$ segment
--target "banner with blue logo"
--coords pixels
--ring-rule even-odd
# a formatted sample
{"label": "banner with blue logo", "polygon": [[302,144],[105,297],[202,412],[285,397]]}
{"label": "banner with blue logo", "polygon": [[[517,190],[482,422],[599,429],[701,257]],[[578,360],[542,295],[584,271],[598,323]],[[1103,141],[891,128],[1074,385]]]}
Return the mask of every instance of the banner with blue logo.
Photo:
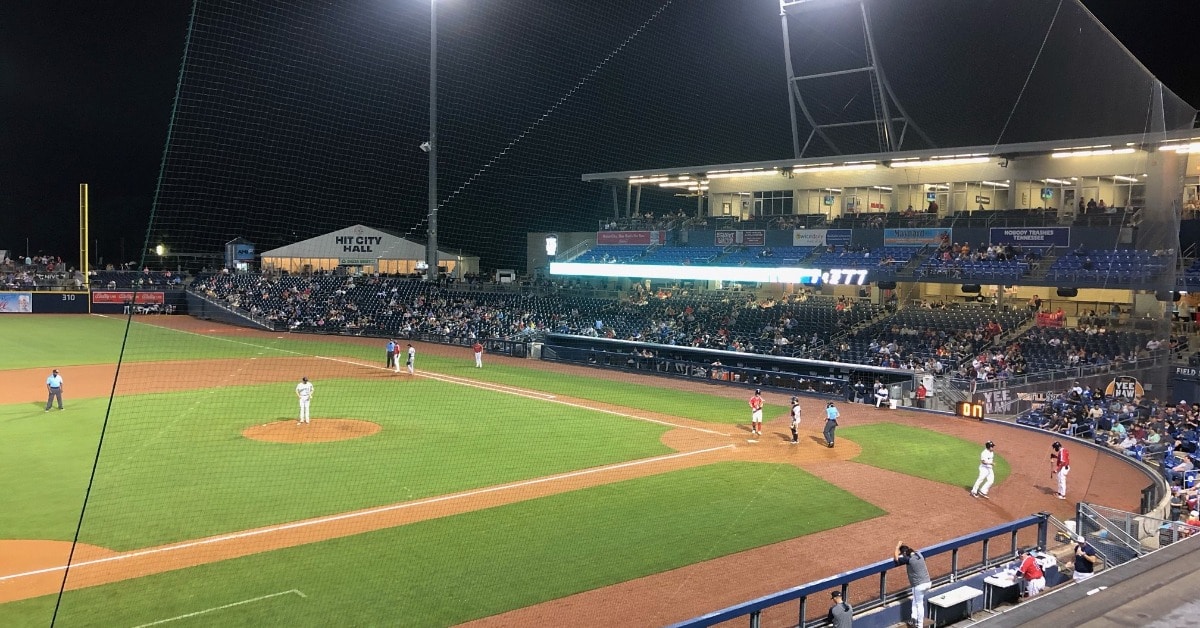
{"label": "banner with blue logo", "polygon": [[1017,246],[1031,246],[1040,247],[1045,246],[1070,247],[1070,227],[1020,228],[992,227],[989,236],[991,244],[1007,244]]}
{"label": "banner with blue logo", "polygon": [[884,229],[884,246],[924,246],[928,244],[938,245],[942,240],[944,235],[946,239],[950,239],[950,229],[935,228],[900,228]]}

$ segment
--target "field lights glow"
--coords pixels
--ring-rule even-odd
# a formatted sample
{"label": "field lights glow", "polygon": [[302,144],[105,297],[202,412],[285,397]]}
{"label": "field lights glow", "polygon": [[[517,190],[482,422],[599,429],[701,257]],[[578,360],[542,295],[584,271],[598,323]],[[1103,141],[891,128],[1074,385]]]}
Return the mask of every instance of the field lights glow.
{"label": "field lights glow", "polygon": [[676,265],[606,264],[565,262],[551,262],[550,271],[551,275],[635,278],[645,279],[710,280],[767,283],[865,285],[868,269],[833,269],[825,270],[814,268],[692,266]]}

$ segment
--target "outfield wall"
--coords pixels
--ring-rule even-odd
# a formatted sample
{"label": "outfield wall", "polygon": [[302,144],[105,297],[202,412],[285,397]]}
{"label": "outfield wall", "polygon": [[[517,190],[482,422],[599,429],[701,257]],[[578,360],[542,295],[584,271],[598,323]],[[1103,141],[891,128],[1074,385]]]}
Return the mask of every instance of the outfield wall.
{"label": "outfield wall", "polygon": [[84,314],[89,313],[89,293],[85,291],[77,292],[53,291],[33,291],[19,292],[0,292],[0,313],[29,313]]}

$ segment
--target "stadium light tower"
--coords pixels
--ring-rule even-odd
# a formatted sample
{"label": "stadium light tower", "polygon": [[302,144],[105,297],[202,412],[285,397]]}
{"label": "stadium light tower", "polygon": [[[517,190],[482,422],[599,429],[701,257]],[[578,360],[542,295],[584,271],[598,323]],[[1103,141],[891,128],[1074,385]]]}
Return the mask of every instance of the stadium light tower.
{"label": "stadium light tower", "polygon": [[428,234],[426,246],[427,279],[435,282],[438,278],[437,199],[437,53],[437,0],[429,0],[431,13],[430,30],[429,112],[429,136],[427,142],[421,146],[427,150],[429,158],[428,206]]}
{"label": "stadium light tower", "polygon": [[[928,148],[937,146],[917,125],[898,100],[883,70],[875,44],[869,9],[872,0],[779,0],[788,87],[794,157],[798,159],[806,155],[814,139],[820,139],[834,155],[867,151],[868,134],[854,133],[854,129],[873,128],[878,152],[891,152],[904,149],[909,130],[913,131]],[[862,49],[855,50],[848,44],[840,47],[853,55],[853,60],[844,60],[825,71],[802,72],[797,68],[805,59],[794,57],[791,47],[793,35],[789,33],[789,20],[806,20],[809,25],[821,29],[830,37],[847,42],[862,41]],[[870,94],[870,106],[863,109],[825,102],[834,86],[841,89],[866,89]],[[863,30],[857,31],[844,14],[840,20],[830,14],[857,4],[857,19]],[[809,133],[803,144],[799,141],[801,125],[796,110],[804,117]]]}

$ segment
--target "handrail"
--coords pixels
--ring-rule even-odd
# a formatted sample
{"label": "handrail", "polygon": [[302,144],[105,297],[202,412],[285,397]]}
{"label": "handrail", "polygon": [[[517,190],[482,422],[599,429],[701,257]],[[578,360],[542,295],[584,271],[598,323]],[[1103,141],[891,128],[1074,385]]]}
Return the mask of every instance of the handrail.
{"label": "handrail", "polygon": [[[824,594],[831,589],[847,587],[851,584],[872,576],[880,576],[879,594],[875,599],[865,604],[858,605],[857,610],[880,606],[893,599],[898,599],[907,594],[907,590],[898,594],[886,595],[886,576],[889,571],[898,567],[893,559],[887,559],[847,572],[774,593],[671,625],[671,628],[697,628],[711,626],[749,615],[751,624],[756,626],[762,610],[799,599],[803,608],[807,597],[816,594]],[[997,560],[1001,561],[1010,559],[1017,554],[1017,534],[1030,527],[1038,526],[1038,544],[1044,547],[1050,518],[1048,513],[1042,512],[1004,524],[966,535],[919,550],[926,559],[940,554],[953,553],[950,581],[958,580],[962,575],[958,569],[957,553],[959,549],[979,543],[983,544],[980,569]],[[1006,555],[989,559],[988,548],[990,539],[1005,534],[1010,534],[1010,546]],[[803,612],[800,617],[803,626]]]}

